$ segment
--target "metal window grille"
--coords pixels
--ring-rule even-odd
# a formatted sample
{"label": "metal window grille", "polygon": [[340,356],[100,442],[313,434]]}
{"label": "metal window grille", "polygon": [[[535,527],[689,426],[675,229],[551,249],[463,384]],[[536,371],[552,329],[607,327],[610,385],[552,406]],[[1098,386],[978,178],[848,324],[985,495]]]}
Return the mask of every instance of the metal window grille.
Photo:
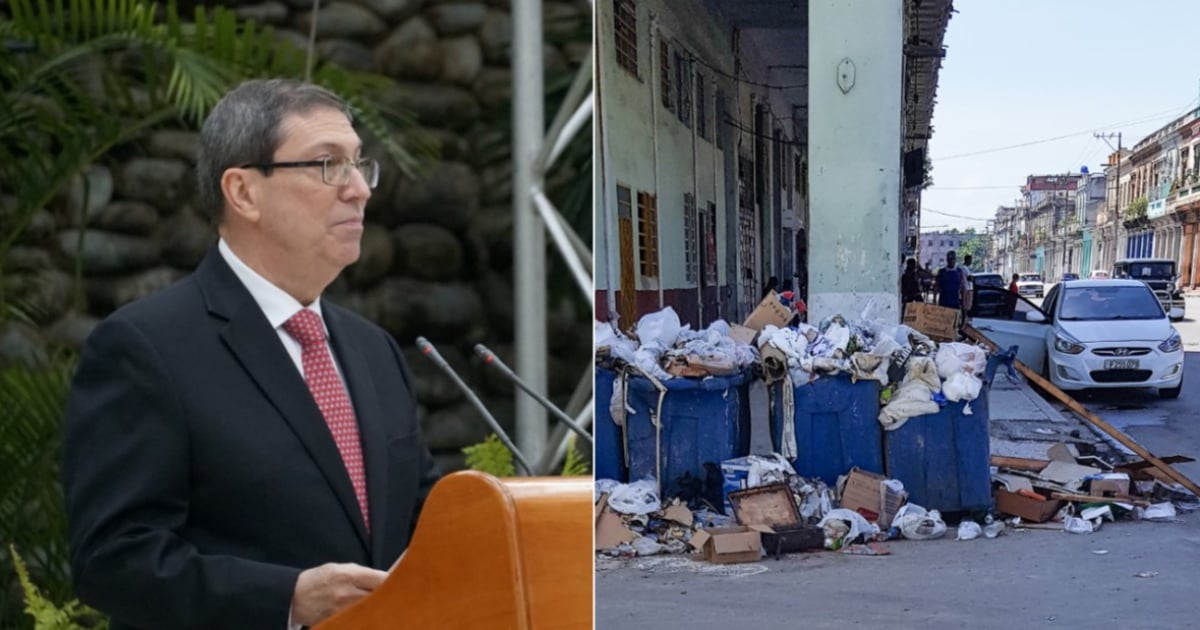
{"label": "metal window grille", "polygon": [[637,22],[637,8],[634,0],[614,0],[614,26],[615,52],[618,65],[638,77]]}
{"label": "metal window grille", "polygon": [[638,195],[638,243],[640,270],[643,277],[650,278],[657,278],[659,274],[658,263],[657,214],[656,197],[641,191]]}
{"label": "metal window grille", "polygon": [[707,113],[706,110],[705,85],[704,76],[698,72],[695,76],[696,120],[696,128],[698,136],[704,139],[709,140],[707,129],[706,118]]}
{"label": "metal window grille", "polygon": [[699,253],[698,220],[694,195],[690,193],[684,193],[684,231],[685,259],[685,280],[689,283],[697,283],[699,276]]}
{"label": "metal window grille", "polygon": [[673,88],[671,72],[670,55],[670,45],[662,38],[660,33],[659,57],[660,69],[660,87],[662,104],[668,111],[674,111],[672,92]]}

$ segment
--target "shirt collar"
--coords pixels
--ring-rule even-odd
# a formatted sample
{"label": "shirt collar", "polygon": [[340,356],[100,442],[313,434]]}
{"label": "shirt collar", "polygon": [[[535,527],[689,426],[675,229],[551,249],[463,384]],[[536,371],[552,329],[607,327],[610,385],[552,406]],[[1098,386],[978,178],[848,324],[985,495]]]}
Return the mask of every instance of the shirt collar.
{"label": "shirt collar", "polygon": [[[300,310],[306,307],[285,291],[272,283],[254,270],[239,258],[222,237],[218,242],[219,253],[249,292],[267,318],[272,327],[277,329]],[[322,316],[320,297],[306,308]]]}

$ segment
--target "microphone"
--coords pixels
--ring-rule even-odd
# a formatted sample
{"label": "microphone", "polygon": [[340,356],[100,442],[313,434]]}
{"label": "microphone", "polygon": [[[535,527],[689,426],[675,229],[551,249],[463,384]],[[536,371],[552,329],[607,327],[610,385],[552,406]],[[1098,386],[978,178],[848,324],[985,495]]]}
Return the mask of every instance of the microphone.
{"label": "microphone", "polygon": [[535,474],[532,468],[524,456],[471,389],[462,380],[431,343],[425,337],[416,337],[416,344],[423,354],[431,359],[443,372],[447,374],[460,390],[464,392],[468,399],[482,415],[493,431],[507,448],[513,453],[514,457],[525,471],[527,476],[531,476]]}
{"label": "microphone", "polygon": [[591,434],[578,425],[573,419],[543,396],[531,388],[521,379],[501,360],[490,350],[481,344],[477,344],[474,349],[479,356],[484,360],[485,364],[493,366],[524,391],[536,400],[544,407],[552,413],[577,434],[587,441],[588,445],[593,445],[593,439]]}

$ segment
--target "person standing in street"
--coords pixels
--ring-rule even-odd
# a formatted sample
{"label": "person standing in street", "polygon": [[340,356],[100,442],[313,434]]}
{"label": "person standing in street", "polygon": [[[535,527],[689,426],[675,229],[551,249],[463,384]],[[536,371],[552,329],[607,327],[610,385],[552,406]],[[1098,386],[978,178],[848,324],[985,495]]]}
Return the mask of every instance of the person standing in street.
{"label": "person standing in street", "polygon": [[946,256],[946,266],[939,270],[935,279],[934,289],[937,295],[938,305],[944,307],[958,309],[962,309],[963,287],[964,274],[957,268],[956,251],[950,250]]}
{"label": "person standing in street", "polygon": [[917,261],[911,257],[906,260],[906,267],[901,279],[901,291],[902,303],[906,304],[912,302],[923,302],[923,300],[917,266]]}

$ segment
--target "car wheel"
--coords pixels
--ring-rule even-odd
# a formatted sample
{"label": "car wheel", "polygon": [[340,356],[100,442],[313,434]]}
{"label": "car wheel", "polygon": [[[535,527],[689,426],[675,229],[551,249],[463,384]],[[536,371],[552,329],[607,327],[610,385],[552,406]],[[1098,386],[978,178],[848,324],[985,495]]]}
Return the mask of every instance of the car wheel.
{"label": "car wheel", "polygon": [[1158,390],[1159,397],[1163,399],[1174,399],[1179,397],[1181,393],[1182,381],[1180,385],[1172,388],[1162,388]]}

